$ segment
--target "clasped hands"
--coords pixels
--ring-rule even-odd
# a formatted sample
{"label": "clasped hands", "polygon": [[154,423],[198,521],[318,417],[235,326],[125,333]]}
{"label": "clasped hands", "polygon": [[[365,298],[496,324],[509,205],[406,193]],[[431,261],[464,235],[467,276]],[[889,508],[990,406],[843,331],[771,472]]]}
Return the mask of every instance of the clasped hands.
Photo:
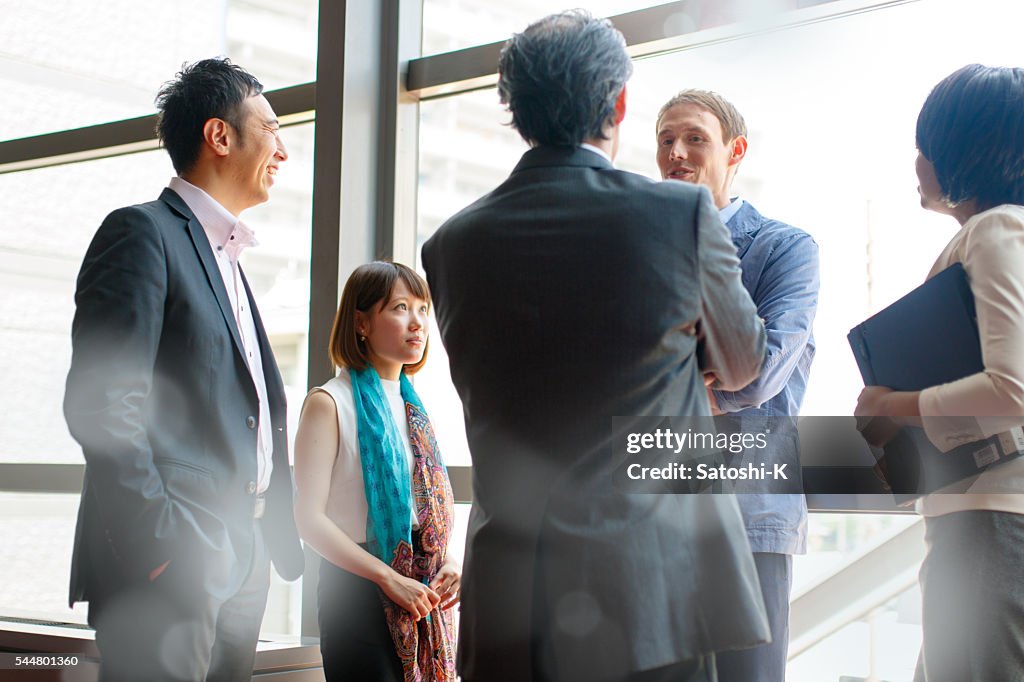
{"label": "clasped hands", "polygon": [[461,583],[461,569],[457,562],[448,557],[428,586],[415,579],[404,576],[392,570],[381,587],[386,596],[413,616],[414,620],[419,620],[425,617],[436,608],[447,610],[459,602]]}

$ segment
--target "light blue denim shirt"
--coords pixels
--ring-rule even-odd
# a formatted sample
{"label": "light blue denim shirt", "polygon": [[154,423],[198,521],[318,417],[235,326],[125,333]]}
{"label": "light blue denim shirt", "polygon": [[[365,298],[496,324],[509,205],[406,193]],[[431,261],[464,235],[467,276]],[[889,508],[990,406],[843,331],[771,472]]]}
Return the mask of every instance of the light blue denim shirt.
{"label": "light blue denim shirt", "polygon": [[[737,197],[719,213],[730,232],[740,258],[743,284],[753,299],[767,332],[767,351],[761,375],[744,389],[735,392],[713,391],[721,410],[735,415],[758,417],[797,416],[804,396],[815,349],[812,327],[818,301],[819,283],[818,245],[806,232],[784,223],[765,218],[750,204]],[[804,495],[750,493],[737,495],[752,551],[793,554],[806,552],[807,515]]]}

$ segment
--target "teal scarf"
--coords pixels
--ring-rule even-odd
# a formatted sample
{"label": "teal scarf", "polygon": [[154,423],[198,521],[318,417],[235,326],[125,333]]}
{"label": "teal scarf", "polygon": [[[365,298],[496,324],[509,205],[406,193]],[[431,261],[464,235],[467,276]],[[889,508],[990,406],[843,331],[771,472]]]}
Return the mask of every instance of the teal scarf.
{"label": "teal scarf", "polygon": [[[365,494],[368,506],[367,535],[370,551],[384,562],[390,565],[401,542],[411,545],[412,529],[410,516],[412,483],[404,443],[394,419],[378,373],[372,366],[362,371],[350,370],[357,425],[358,443],[361,457]],[[404,401],[423,409],[421,401],[403,372],[400,379],[401,394]]]}
{"label": "teal scarf", "polygon": [[[365,491],[368,506],[367,535],[370,551],[400,574],[430,584],[444,562],[454,518],[453,497],[447,474],[426,411],[404,372],[399,380],[415,468],[410,472],[404,444],[377,371],[371,367],[361,371],[350,370]],[[404,682],[454,682],[456,678],[454,659],[454,630],[451,611],[434,611],[425,618],[414,622],[410,614],[382,595],[385,619],[403,669]],[[419,526],[420,542],[413,546],[410,509],[415,509]]]}

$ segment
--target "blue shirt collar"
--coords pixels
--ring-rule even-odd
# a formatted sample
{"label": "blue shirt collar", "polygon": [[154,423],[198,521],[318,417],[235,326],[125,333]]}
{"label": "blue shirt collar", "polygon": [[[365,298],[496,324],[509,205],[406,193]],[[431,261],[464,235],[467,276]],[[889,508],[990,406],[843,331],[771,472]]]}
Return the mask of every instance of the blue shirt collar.
{"label": "blue shirt collar", "polygon": [[744,201],[741,197],[738,196],[731,199],[730,203],[725,207],[719,210],[720,218],[724,224],[727,224],[743,205]]}

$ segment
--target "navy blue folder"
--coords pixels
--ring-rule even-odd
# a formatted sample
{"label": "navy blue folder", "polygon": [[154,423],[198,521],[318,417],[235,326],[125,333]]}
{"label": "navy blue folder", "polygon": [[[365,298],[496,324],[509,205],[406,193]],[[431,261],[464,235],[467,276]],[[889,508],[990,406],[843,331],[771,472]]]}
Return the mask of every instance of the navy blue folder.
{"label": "navy blue folder", "polygon": [[886,386],[895,390],[914,391],[949,382],[982,371],[983,365],[973,296],[963,266],[957,262],[891,305],[853,328],[847,335],[866,386]]}
{"label": "navy blue folder", "polygon": [[[982,371],[983,367],[974,300],[963,266],[957,262],[894,303],[851,330],[848,339],[866,385],[886,386],[895,390],[914,391],[949,382]],[[887,481],[898,503],[905,503],[979,473],[996,463],[1018,456],[1019,452],[1002,445],[998,436],[963,445],[944,453],[939,452],[919,428],[905,428],[884,448],[887,465]]]}

